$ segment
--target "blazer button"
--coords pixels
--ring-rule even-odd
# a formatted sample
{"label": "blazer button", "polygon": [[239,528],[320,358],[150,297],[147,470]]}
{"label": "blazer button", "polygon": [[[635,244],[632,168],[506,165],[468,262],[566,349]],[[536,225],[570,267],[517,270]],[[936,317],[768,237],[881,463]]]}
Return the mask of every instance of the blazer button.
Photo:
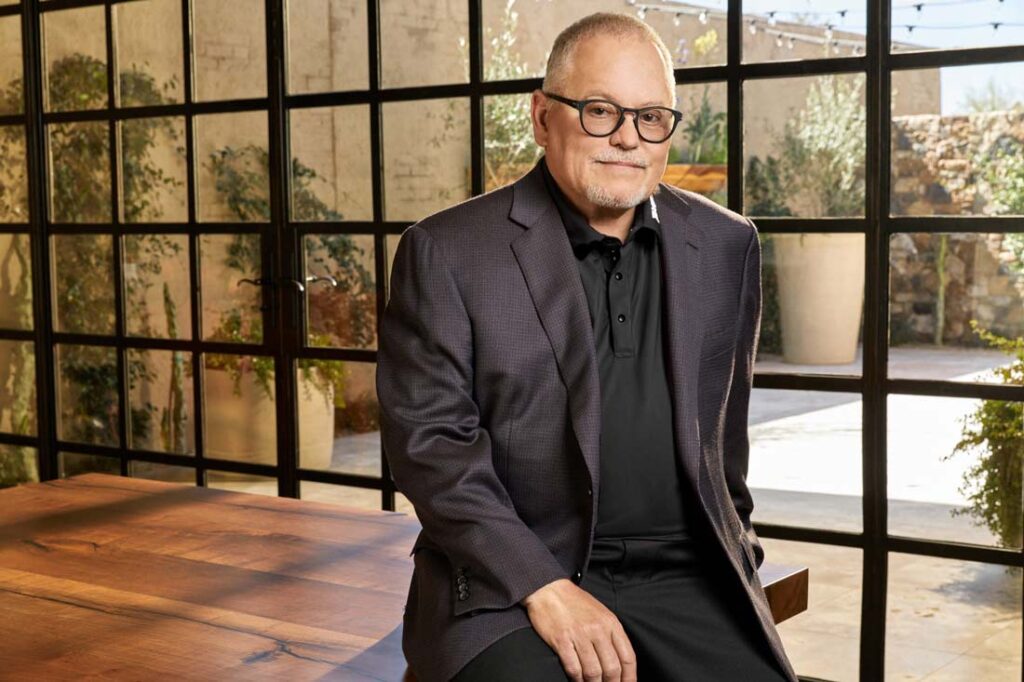
{"label": "blazer button", "polygon": [[582,575],[581,571],[577,570],[574,574],[572,578],[572,579],[574,583],[579,584],[582,580]]}
{"label": "blazer button", "polygon": [[587,493],[588,496],[592,496],[593,495],[593,491],[592,488],[588,488]]}

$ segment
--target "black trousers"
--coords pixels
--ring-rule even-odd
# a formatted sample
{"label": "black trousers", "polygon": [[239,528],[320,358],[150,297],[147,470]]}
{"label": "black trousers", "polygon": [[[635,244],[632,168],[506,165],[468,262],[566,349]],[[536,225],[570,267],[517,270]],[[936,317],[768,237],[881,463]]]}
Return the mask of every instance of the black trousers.
{"label": "black trousers", "polygon": [[[596,539],[586,577],[579,584],[618,616],[637,656],[637,682],[708,682],[740,680],[747,682],[787,682],[771,651],[741,584],[717,546],[703,547],[708,540],[696,536],[684,538]],[[475,657],[453,678],[453,682],[565,682],[568,678],[556,653],[545,643],[531,626],[504,636]]]}

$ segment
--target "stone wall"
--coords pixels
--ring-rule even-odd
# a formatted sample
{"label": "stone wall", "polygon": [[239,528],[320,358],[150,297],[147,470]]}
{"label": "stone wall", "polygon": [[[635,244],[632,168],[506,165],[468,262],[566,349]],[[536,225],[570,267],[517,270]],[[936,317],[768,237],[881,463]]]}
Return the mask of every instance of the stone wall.
{"label": "stone wall", "polygon": [[[982,327],[1010,338],[1024,336],[1024,264],[1020,260],[1022,234],[974,233],[900,233],[891,238],[891,287],[890,294],[892,343],[938,341],[945,345],[984,346],[969,326],[969,319],[977,319]],[[919,115],[893,119],[893,184],[892,207],[894,215],[993,215],[998,213],[978,164],[1012,140],[1024,143],[1024,109],[957,116]],[[936,335],[942,305],[942,333]],[[945,273],[945,284],[940,284],[940,271]],[[940,302],[939,290],[943,289],[945,300]]]}

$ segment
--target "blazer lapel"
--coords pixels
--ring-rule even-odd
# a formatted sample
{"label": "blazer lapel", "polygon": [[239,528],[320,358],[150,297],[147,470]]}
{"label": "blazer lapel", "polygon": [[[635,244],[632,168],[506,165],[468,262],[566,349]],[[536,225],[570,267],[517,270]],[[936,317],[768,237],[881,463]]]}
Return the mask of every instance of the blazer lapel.
{"label": "blazer lapel", "polygon": [[702,458],[699,425],[699,370],[704,322],[701,305],[700,289],[703,279],[701,249],[704,234],[702,228],[688,219],[691,208],[686,201],[663,187],[655,196],[655,203],[662,220],[661,260],[663,279],[664,323],[668,330],[666,355],[673,406],[676,451],[695,490],[699,490],[699,469]]}
{"label": "blazer lapel", "polygon": [[594,340],[586,294],[579,276],[578,267],[557,208],[544,183],[540,163],[513,185],[513,202],[509,218],[527,228],[510,243],[529,288],[530,294],[555,355],[561,378],[568,392],[572,424],[595,490],[599,484],[599,447],[601,410],[600,389]]}

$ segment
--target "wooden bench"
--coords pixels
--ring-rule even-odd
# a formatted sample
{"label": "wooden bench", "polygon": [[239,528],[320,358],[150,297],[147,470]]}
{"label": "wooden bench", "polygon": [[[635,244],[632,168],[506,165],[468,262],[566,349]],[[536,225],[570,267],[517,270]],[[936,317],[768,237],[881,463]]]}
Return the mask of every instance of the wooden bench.
{"label": "wooden bench", "polygon": [[[413,566],[409,552],[420,527],[414,516],[99,474],[88,475],[0,490],[0,667],[12,679],[42,679],[90,676],[135,679],[160,677],[318,679],[325,676],[354,680],[410,680],[401,649],[401,618]],[[806,609],[807,571],[766,564],[759,570],[777,621]]]}

